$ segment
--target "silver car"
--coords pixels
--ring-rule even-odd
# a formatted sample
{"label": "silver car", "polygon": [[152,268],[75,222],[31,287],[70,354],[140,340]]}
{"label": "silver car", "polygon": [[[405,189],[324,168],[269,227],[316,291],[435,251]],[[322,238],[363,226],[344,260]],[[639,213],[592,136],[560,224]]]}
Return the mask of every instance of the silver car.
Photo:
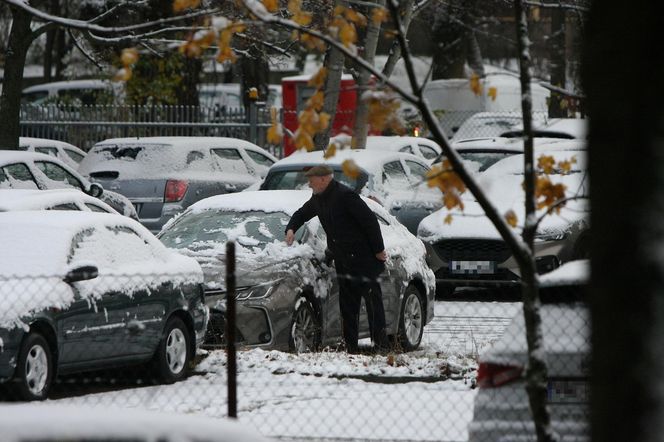
{"label": "silver car", "polygon": [[[205,275],[206,301],[211,310],[211,325],[208,329],[208,344],[223,343],[224,317],[226,306],[225,263],[225,246],[230,237],[237,241],[237,341],[244,346],[299,351],[306,351],[337,343],[342,337],[336,273],[334,267],[326,258],[326,236],[316,217],[297,232],[297,244],[288,248],[284,242],[284,229],[293,213],[311,197],[311,191],[258,191],[212,197],[195,204],[165,227],[158,237],[164,244],[198,260]],[[389,258],[381,282],[388,334],[396,338],[403,350],[413,350],[419,346],[425,325],[433,319],[433,301],[435,286],[433,274],[426,264],[424,245],[374,201],[365,200],[378,218]],[[360,338],[370,336],[364,306],[360,318]]]}
{"label": "silver car", "polygon": [[[551,415],[551,425],[559,440],[580,442],[590,440],[589,415],[589,390],[590,320],[588,308],[584,302],[583,291],[589,277],[589,262],[585,260],[573,261],[542,277],[540,291],[543,304],[540,308],[542,320],[543,342],[548,371],[547,388],[547,401]],[[519,312],[506,329],[504,335],[480,356],[477,380],[479,390],[475,398],[473,419],[469,427],[469,442],[522,441],[537,441],[526,389],[525,370],[528,357],[523,313]]]}
{"label": "silver car", "polygon": [[140,222],[153,232],[158,232],[168,220],[194,203],[209,196],[240,191],[262,178],[277,159],[262,148],[243,140],[218,137],[150,137],[138,138],[109,139],[96,144],[81,163],[79,170],[93,181],[127,197],[135,206]]}
{"label": "silver car", "polygon": [[[316,165],[325,164],[333,169],[335,179],[345,184],[362,195],[380,203],[405,226],[411,233],[416,234],[418,225],[422,219],[442,206],[442,196],[438,189],[429,188],[426,183],[426,175],[430,168],[428,162],[410,153],[362,149],[345,149],[337,151],[332,158],[325,158],[323,151],[309,152],[296,152],[274,164],[270,169],[260,188],[261,190],[308,189],[307,180],[304,174],[308,168]],[[354,175],[343,170],[349,162],[353,162],[357,168]]]}

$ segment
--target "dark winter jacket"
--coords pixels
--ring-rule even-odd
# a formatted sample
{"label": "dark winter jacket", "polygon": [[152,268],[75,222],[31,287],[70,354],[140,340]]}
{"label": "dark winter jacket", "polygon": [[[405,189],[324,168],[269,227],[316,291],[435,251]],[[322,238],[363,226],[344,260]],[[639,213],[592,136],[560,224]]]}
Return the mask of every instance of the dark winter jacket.
{"label": "dark winter jacket", "polygon": [[341,272],[360,275],[372,278],[377,277],[384,269],[384,263],[376,258],[376,254],[384,250],[384,243],[376,216],[358,194],[346,186],[332,179],[326,190],[318,195],[314,194],[301,208],[294,213],[286,229],[296,231],[307,221],[314,217],[318,216],[322,226],[326,233],[328,248],[333,255],[337,272]]}

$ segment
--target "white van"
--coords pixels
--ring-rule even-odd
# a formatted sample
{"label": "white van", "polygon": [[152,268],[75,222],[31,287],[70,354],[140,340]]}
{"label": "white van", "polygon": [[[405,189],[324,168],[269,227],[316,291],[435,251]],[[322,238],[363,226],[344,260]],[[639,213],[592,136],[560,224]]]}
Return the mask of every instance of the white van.
{"label": "white van", "polygon": [[106,80],[90,79],[88,80],[79,80],[63,81],[40,84],[25,88],[22,92],[21,100],[23,104],[43,104],[60,102],[64,102],[68,104],[81,104],[85,105],[104,104],[111,104],[115,102],[117,98],[123,96],[123,85]]}
{"label": "white van", "polygon": [[[508,74],[490,74],[483,78],[479,79],[480,93],[476,94],[471,88],[469,79],[446,79],[430,81],[425,87],[424,94],[433,111],[438,117],[443,129],[448,137],[452,137],[454,133],[467,118],[478,112],[521,112],[521,90],[520,79],[516,76]],[[545,112],[547,108],[547,100],[550,94],[549,90],[535,83],[531,83],[531,93],[534,112]]]}

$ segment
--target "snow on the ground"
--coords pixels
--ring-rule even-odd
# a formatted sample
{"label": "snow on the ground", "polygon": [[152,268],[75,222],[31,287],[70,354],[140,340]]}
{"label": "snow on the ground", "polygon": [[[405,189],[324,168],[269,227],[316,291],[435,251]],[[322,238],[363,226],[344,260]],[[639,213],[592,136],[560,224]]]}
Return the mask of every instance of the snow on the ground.
{"label": "snow on the ground", "polygon": [[[467,426],[472,418],[477,351],[489,345],[498,337],[513,315],[520,310],[520,303],[436,302],[435,309],[437,318],[426,327],[421,348],[414,352],[390,355],[350,355],[332,350],[302,355],[256,349],[238,352],[238,417],[240,422],[255,428],[264,435],[285,439],[312,440],[323,438],[327,440],[350,439],[360,440],[459,441],[467,439]],[[93,394],[47,401],[56,406],[68,404],[98,407],[116,406],[217,417],[225,417],[227,412],[226,356],[224,351],[209,351],[197,366],[195,375],[180,383]]]}

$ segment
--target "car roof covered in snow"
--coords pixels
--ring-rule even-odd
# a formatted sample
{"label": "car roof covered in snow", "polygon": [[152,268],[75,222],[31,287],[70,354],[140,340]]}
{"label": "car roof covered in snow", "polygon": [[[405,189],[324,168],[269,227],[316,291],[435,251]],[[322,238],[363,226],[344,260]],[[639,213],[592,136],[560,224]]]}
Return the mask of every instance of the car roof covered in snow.
{"label": "car roof covered in snow", "polygon": [[76,189],[29,190],[27,189],[0,189],[0,212],[5,211],[28,210],[40,210],[63,204],[76,203],[86,203],[93,204],[102,208],[111,213],[117,213],[109,205]]}

